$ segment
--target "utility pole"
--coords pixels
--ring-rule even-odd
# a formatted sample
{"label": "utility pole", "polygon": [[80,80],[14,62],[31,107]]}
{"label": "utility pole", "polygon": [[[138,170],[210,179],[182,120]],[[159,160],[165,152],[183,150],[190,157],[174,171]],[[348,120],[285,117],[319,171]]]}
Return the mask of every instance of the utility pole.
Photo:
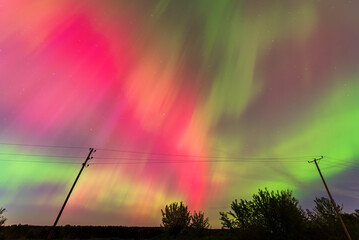
{"label": "utility pole", "polygon": [[321,178],[323,182],[327,192],[330,198],[332,205],[333,205],[336,212],[344,230],[348,239],[351,240],[351,238],[349,232],[348,232],[346,227],[342,219],[338,210],[335,202],[330,192],[322,174],[318,165],[317,161],[318,161],[324,158],[323,157],[322,155],[319,159],[314,158],[313,161],[308,161],[308,163],[310,163],[314,162],[316,166]]}
{"label": "utility pole", "polygon": [[69,192],[61,209],[53,225],[53,226],[50,231],[47,239],[50,239],[51,236],[50,235],[53,229],[55,229],[56,226],[66,205],[69,198],[80,176],[84,168],[87,164],[88,160],[93,159],[92,154],[93,153],[97,151],[93,149],[95,148],[89,148],[89,153],[83,164]]}

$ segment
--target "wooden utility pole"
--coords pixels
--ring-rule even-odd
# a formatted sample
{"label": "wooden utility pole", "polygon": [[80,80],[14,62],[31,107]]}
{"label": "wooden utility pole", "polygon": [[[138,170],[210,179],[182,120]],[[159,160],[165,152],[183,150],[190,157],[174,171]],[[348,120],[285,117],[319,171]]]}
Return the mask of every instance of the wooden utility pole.
{"label": "wooden utility pole", "polygon": [[71,194],[82,172],[84,168],[87,164],[88,160],[92,159],[94,157],[90,156],[93,155],[91,154],[97,151],[93,149],[95,148],[89,148],[89,153],[83,164],[69,192],[61,209],[53,225],[53,226],[50,231],[48,237],[49,240],[51,236],[49,235],[53,232],[52,231],[56,226],[66,205]]}
{"label": "wooden utility pole", "polygon": [[322,174],[318,165],[317,161],[323,159],[323,157],[322,155],[319,159],[314,158],[313,161],[308,161],[308,163],[310,163],[314,162],[316,166],[321,178],[323,182],[327,192],[330,198],[332,205],[333,205],[336,212],[344,230],[346,235],[349,240],[351,240],[351,236],[350,236],[349,232],[348,232],[344,222],[343,221],[337,207],[335,202],[330,192]]}

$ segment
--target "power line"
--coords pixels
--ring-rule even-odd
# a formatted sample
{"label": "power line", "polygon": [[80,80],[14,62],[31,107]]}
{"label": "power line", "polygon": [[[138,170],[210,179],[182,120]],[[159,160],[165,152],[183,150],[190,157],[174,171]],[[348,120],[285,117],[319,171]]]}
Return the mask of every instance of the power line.
{"label": "power line", "polygon": [[70,146],[54,145],[50,145],[34,144],[16,143],[14,143],[0,142],[0,145],[19,146],[30,147],[51,148],[59,148],[76,149],[89,149],[86,147],[74,146]]}
{"label": "power line", "polygon": [[74,156],[69,156],[65,155],[67,156],[61,155],[48,155],[32,154],[15,153],[4,153],[0,152],[0,155],[17,156],[35,157],[41,157],[58,158],[66,158],[77,159],[82,157]]}
{"label": "power line", "polygon": [[234,158],[239,159],[237,158],[246,159],[293,159],[306,158],[310,158],[315,157],[315,155],[309,156],[303,156],[275,157],[240,157],[232,156],[228,157],[218,156],[212,156],[192,155],[181,154],[161,153],[154,152],[136,151],[132,151],[116,149],[97,148],[97,150],[103,151],[116,152],[134,154],[141,154],[146,155],[144,154],[151,155],[165,156],[178,157],[183,157],[202,158],[226,158],[226,159],[230,158]]}
{"label": "power line", "polygon": [[359,163],[351,162],[345,162],[341,163],[335,162],[329,160],[328,163],[328,164],[335,165],[341,165],[348,166],[359,167],[359,166],[354,166],[358,164],[359,164]]}
{"label": "power line", "polygon": [[[207,161],[203,160],[204,161],[154,161],[130,162],[105,162],[91,163],[91,165],[118,165],[145,164],[177,164],[196,163],[235,163],[233,162],[242,163],[274,163],[276,162],[268,161],[209,161],[211,160]],[[299,162],[282,161],[280,162],[291,163],[297,163]]]}
{"label": "power line", "polygon": [[[276,162],[302,162],[302,160],[288,160],[291,159],[300,159],[300,157],[294,157],[290,158],[278,157],[277,158],[271,157],[266,158],[262,157],[257,157],[259,158],[253,157],[208,157],[213,159],[209,160],[189,160],[189,158],[185,159],[185,158],[178,159],[168,158],[143,158],[121,157],[100,157],[96,159],[117,160],[134,160],[132,161],[142,160],[146,162],[154,160],[157,161],[186,161],[201,162],[205,161],[209,162],[224,161],[250,161],[269,162],[267,161]],[[64,158],[75,159],[82,158],[77,156],[61,155],[48,155],[36,154],[14,153],[6,153],[0,152],[0,155],[14,156],[33,157],[39,157],[60,158]],[[203,155],[201,158],[205,158]]]}
{"label": "power line", "polygon": [[[111,165],[142,164],[166,164],[189,163],[243,163],[299,163],[304,161],[300,161],[270,160],[271,161],[265,160],[254,160],[256,159],[249,160],[237,159],[227,160],[221,159],[223,160],[188,160],[174,159],[170,160],[160,159],[144,159],[126,158],[121,159],[128,162],[101,162],[91,163],[91,165]],[[47,161],[25,160],[21,160],[13,159],[15,160],[5,159],[0,159],[0,162],[4,162],[25,163],[47,163],[52,164],[50,163],[63,164],[81,164],[77,162],[65,161]]]}
{"label": "power line", "polygon": [[[123,150],[119,149],[103,148],[97,148],[98,151],[115,152],[131,154],[154,155],[158,156],[177,157],[199,158],[214,159],[254,159],[258,160],[260,159],[265,160],[269,160],[292,159],[299,159],[317,157],[313,155],[309,156],[298,156],[276,157],[253,157],[231,156],[227,157],[219,156],[215,156],[191,155],[181,154],[161,153],[155,152],[137,151]],[[34,147],[55,148],[60,148],[81,149],[89,149],[86,147],[73,146],[51,145],[37,145],[33,144],[15,143],[0,142],[0,145],[10,145],[30,147]],[[111,157],[113,158],[105,157],[98,157],[98,159],[125,159],[121,157]],[[82,158],[80,157],[73,157],[76,158]]]}
{"label": "power line", "polygon": [[[252,157],[230,156],[231,157],[215,156],[191,155],[181,154],[161,153],[157,152],[135,151],[126,150],[110,148],[97,148],[97,150],[111,152],[116,152],[132,154],[152,155],[172,157],[200,158],[213,159],[220,159],[235,160],[239,159],[248,160],[271,160],[294,159],[300,159],[316,157],[314,155],[300,156],[273,157]],[[52,145],[37,144],[18,143],[0,142],[0,145],[5,145],[20,146],[29,147],[52,148],[75,149],[88,149],[87,147],[77,146]],[[83,157],[75,156],[53,155],[27,154],[16,153],[0,153],[0,155],[13,155],[38,157],[69,158],[79,159]],[[98,157],[98,159],[111,159],[116,160],[114,159],[133,160],[143,160],[141,159],[135,159],[124,157]],[[329,156],[324,156],[327,158],[340,161],[343,161],[348,164],[356,164],[356,162],[351,162],[341,159]],[[146,160],[151,160],[149,159],[143,159]]]}
{"label": "power line", "polygon": [[327,156],[324,157],[334,160],[341,161],[342,164],[342,162],[346,163],[359,164],[359,162],[349,161],[343,159]]}
{"label": "power line", "polygon": [[44,161],[28,160],[14,160],[4,159],[0,159],[0,162],[4,162],[21,163],[37,163],[54,164],[81,164],[79,163],[67,161]]}
{"label": "power line", "polygon": [[[340,169],[346,168],[346,170],[354,170],[359,169],[359,166],[355,166],[358,164],[359,164],[358,162],[348,161],[347,161],[343,159],[336,158],[327,156],[324,157],[331,159],[326,161],[325,163],[329,162],[330,165],[322,169],[327,169],[340,166],[338,167],[342,168]],[[339,162],[340,161],[342,162]]]}
{"label": "power line", "polygon": [[[166,157],[180,157],[197,158],[201,159],[205,158],[207,159],[211,159],[222,160],[220,159],[226,160],[224,159],[231,160],[282,160],[289,159],[304,159],[309,157],[234,157],[206,156],[201,156],[181,155],[175,155],[177,154],[171,155],[170,154]],[[96,159],[114,159],[112,160],[120,159],[118,160],[124,159],[143,160],[150,160],[150,158],[139,158],[119,157],[99,157]],[[158,159],[157,157],[156,160]]]}
{"label": "power line", "polygon": [[[166,159],[152,158],[148,159],[138,158],[121,158],[121,160],[126,160],[137,161],[135,162],[123,162],[119,161],[115,162],[96,162],[91,164],[135,164],[156,163],[198,163],[202,162],[219,163],[217,162],[228,163],[239,162],[239,163],[243,162],[256,163],[275,163],[279,162],[284,163],[296,163],[305,162],[302,160],[285,160],[283,159],[273,160],[270,158],[228,158],[216,159],[198,160],[176,159]],[[104,158],[96,158],[99,159],[106,159]]]}

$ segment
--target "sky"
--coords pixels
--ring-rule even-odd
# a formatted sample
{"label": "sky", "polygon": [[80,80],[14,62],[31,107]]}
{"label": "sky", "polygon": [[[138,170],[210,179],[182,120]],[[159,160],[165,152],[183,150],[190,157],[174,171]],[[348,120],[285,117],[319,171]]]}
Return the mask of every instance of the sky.
{"label": "sky", "polygon": [[248,199],[261,188],[276,190],[291,189],[304,208],[312,208],[314,197],[327,196],[315,165],[309,161],[324,155],[319,164],[335,199],[348,213],[359,206],[359,160],[359,69],[359,34],[358,1],[312,0],[295,1],[279,0],[267,1],[187,0],[181,1],[159,0],[102,0],[31,0],[0,0],[0,205],[6,208],[7,224],[52,225],[79,170],[91,147],[97,150],[82,173],[58,224],[96,225],[160,226],[162,208],[173,201],[182,201],[192,210],[203,211],[214,227],[220,227],[219,211],[228,211],[233,199]]}

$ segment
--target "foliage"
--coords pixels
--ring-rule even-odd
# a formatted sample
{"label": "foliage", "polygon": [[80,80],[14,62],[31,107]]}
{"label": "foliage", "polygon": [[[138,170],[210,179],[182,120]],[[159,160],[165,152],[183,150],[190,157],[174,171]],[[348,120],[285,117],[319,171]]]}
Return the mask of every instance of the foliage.
{"label": "foliage", "polygon": [[[324,197],[320,197],[322,198],[315,198],[314,203],[315,201],[315,206],[313,210],[314,211],[307,210],[307,214],[309,219],[315,224],[320,225],[330,226],[337,223],[338,222],[338,218],[335,210],[334,207],[329,199]],[[337,205],[337,210],[338,209],[339,213],[342,213],[343,206]]]}
{"label": "foliage", "polygon": [[284,239],[296,239],[303,230],[305,219],[304,213],[298,205],[298,200],[292,197],[292,192],[288,190],[279,192],[279,191],[274,192],[274,191],[269,192],[267,189],[263,190],[259,189],[258,194],[254,194],[251,201],[241,199],[240,201],[236,200],[232,202],[231,207],[232,210],[226,213],[220,212],[222,224],[223,228],[247,230],[248,231],[255,231],[270,238],[275,238],[280,236]]}
{"label": "foliage", "polygon": [[[341,239],[345,238],[345,234],[334,207],[329,199],[324,197],[314,199],[315,205],[312,211],[307,209],[307,215],[310,222],[309,228],[312,235],[317,235],[316,238],[319,239],[328,239],[329,237],[332,239]],[[342,212],[343,206],[336,205],[339,212],[345,224],[348,231],[353,238],[359,235],[359,218],[356,213],[348,214]]]}
{"label": "foliage", "polygon": [[195,229],[209,229],[210,227],[209,220],[208,216],[207,218],[204,217],[204,213],[200,211],[198,212],[194,211],[194,212],[191,218],[192,220],[191,227]]}
{"label": "foliage", "polygon": [[5,208],[0,207],[0,231],[1,229],[0,234],[0,239],[4,239],[4,237],[2,229],[3,227],[1,226],[5,224],[3,223],[5,223],[7,219],[3,216],[3,213],[6,211]]}
{"label": "foliage", "polygon": [[359,209],[355,209],[354,211],[356,212],[353,213],[353,217],[354,216],[358,218],[359,218]]}
{"label": "foliage", "polygon": [[3,216],[3,213],[6,211],[5,208],[0,208],[0,226],[1,226],[5,223],[7,219]]}
{"label": "foliage", "polygon": [[162,221],[165,231],[169,233],[171,235],[176,235],[186,229],[190,225],[191,217],[189,210],[188,212],[188,207],[186,206],[181,202],[178,205],[178,202],[174,202],[169,205],[170,206],[166,205],[164,212],[161,208],[162,216]]}
{"label": "foliage", "polygon": [[253,203],[250,201],[240,199],[239,203],[237,199],[232,202],[231,207],[232,211],[227,212],[229,213],[220,212],[222,224],[223,228],[233,229],[237,228],[248,229],[252,226],[254,215],[253,208],[254,210]]}

